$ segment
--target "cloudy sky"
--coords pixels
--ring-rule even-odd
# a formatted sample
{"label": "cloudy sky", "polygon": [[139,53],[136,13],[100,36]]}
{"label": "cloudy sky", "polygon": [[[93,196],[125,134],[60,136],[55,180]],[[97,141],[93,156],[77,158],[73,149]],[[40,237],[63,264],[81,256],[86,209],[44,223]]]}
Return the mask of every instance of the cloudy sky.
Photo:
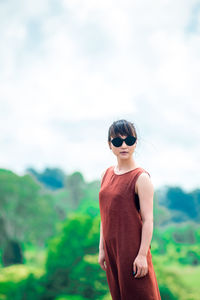
{"label": "cloudy sky", "polygon": [[27,167],[33,167],[40,171],[47,167],[60,167],[67,173],[78,170],[82,172],[86,180],[100,179],[100,175],[108,166],[116,164],[116,159],[107,146],[107,131],[112,122],[123,118],[135,123],[138,134],[138,143],[135,155],[136,162],[148,171],[156,188],[165,185],[179,185],[188,190],[200,187],[199,163],[200,157],[200,2],[193,0],[156,0],[152,1],[142,0],[129,1],[125,0],[72,0],[18,0],[0,1],[0,33],[1,37],[0,52],[0,167],[10,169],[21,175]]}

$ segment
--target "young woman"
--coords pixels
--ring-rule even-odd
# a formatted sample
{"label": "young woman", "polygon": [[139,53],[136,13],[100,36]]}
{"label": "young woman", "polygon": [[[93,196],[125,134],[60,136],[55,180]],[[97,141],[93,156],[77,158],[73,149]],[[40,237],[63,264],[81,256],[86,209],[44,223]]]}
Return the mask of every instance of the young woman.
{"label": "young woman", "polygon": [[117,158],[117,165],[108,167],[102,174],[101,187],[99,193],[99,203],[101,219],[100,230],[99,255],[98,261],[101,267],[106,273],[109,289],[113,300],[161,300],[161,298],[155,273],[152,262],[152,256],[150,250],[153,231],[153,199],[154,189],[148,172],[142,168],[138,166],[133,157],[137,142],[137,136],[134,124],[125,120],[117,120],[111,125],[108,132],[108,143],[109,147]]}

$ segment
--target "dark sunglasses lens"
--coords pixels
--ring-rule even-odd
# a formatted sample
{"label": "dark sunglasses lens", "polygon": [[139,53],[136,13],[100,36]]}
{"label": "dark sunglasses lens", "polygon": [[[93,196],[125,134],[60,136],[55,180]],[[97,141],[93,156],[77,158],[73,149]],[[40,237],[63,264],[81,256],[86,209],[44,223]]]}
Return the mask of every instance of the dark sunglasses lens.
{"label": "dark sunglasses lens", "polygon": [[122,144],[122,139],[118,137],[115,138],[111,140],[112,144],[116,147],[120,147]]}
{"label": "dark sunglasses lens", "polygon": [[128,146],[132,146],[136,141],[136,138],[133,136],[128,136],[125,141]]}

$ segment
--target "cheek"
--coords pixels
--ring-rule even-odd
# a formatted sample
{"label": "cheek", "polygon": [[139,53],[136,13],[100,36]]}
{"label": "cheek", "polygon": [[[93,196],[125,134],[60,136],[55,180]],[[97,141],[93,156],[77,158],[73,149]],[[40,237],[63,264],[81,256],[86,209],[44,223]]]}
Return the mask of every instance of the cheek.
{"label": "cheek", "polygon": [[119,154],[119,151],[117,149],[113,149],[113,151],[115,154]]}
{"label": "cheek", "polygon": [[119,150],[114,148],[112,148],[113,153],[116,155],[118,155],[119,154]]}
{"label": "cheek", "polygon": [[130,147],[130,150],[129,150],[132,154],[134,152],[135,148],[135,146]]}

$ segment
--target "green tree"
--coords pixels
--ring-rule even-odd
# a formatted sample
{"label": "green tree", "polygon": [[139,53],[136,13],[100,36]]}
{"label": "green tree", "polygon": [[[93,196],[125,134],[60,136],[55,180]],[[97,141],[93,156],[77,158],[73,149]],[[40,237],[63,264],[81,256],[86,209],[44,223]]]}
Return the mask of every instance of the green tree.
{"label": "green tree", "polygon": [[[54,198],[49,194],[43,193],[40,185],[34,181],[34,179],[29,175],[19,176],[8,170],[0,169],[0,220],[3,228],[0,231],[0,235],[1,247],[3,250],[3,264],[6,265],[14,263],[22,263],[24,258],[19,255],[23,253],[22,244],[25,243],[35,243],[40,246],[45,245],[45,241],[56,232],[56,228],[55,224],[58,219],[54,209]],[[7,252],[5,256],[4,252]]]}
{"label": "green tree", "polygon": [[93,218],[87,215],[75,214],[70,214],[67,220],[63,225],[62,232],[49,242],[48,253],[46,264],[46,268],[47,272],[46,277],[46,291],[44,299],[53,299],[61,293],[65,294],[78,295],[90,299],[96,299],[107,292],[107,289],[105,290],[106,279],[104,271],[100,267],[96,259],[95,263],[88,262],[85,258],[88,255],[96,254],[98,252],[99,234],[99,218]]}

